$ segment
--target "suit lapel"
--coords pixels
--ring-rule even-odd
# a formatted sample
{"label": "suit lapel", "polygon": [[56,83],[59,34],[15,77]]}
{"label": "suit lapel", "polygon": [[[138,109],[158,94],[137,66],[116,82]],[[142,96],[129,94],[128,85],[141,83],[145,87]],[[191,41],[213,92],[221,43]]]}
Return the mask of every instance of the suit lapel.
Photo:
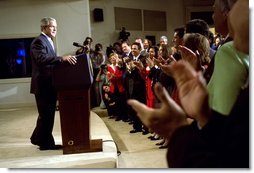
{"label": "suit lapel", "polygon": [[47,47],[50,52],[49,53],[55,56],[56,54],[54,49],[53,49],[51,44],[45,35],[41,34],[42,38],[43,38],[45,43],[46,43]]}

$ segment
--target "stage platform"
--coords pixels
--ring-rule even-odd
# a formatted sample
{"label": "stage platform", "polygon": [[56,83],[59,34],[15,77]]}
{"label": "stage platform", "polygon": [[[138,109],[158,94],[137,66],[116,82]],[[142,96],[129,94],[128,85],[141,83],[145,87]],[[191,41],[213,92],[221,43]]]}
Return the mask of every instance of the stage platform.
{"label": "stage platform", "polygon": [[[107,127],[100,117],[95,113],[91,111],[90,124],[91,139],[102,139],[103,143],[103,152],[94,152],[74,154],[63,154],[63,150],[52,150],[40,151],[37,146],[31,144],[29,139],[35,126],[37,115],[37,111],[35,107],[21,107],[23,108],[0,109],[0,167],[3,168],[117,168],[118,163],[117,148]],[[56,144],[62,144],[62,143],[59,112],[57,110],[55,120],[55,124],[53,134],[54,135]]]}

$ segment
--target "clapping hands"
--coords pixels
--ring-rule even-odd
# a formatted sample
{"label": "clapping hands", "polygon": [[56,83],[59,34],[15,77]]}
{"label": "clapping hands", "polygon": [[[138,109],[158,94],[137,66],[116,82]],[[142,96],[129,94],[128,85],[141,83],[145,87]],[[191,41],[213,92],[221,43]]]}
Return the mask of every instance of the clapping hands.
{"label": "clapping hands", "polygon": [[128,104],[134,109],[141,120],[148,128],[155,132],[164,137],[170,137],[174,130],[184,125],[188,125],[187,117],[190,117],[196,120],[202,128],[206,124],[209,118],[210,112],[208,101],[208,94],[206,86],[205,81],[201,73],[196,71],[191,64],[185,61],[181,60],[180,61],[172,63],[168,68],[176,82],[182,107],[179,106],[169,95],[165,88],[161,84],[157,83],[155,86],[155,93],[162,105],[158,108],[148,108],[145,104],[141,103],[136,100],[128,100]]}

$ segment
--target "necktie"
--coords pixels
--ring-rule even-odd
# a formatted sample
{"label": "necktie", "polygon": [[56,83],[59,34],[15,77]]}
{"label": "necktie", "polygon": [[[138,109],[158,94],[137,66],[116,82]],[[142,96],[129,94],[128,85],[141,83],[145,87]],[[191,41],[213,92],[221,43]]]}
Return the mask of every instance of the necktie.
{"label": "necktie", "polygon": [[54,51],[55,49],[54,48],[54,44],[52,40],[53,39],[49,39],[51,45],[53,49]]}

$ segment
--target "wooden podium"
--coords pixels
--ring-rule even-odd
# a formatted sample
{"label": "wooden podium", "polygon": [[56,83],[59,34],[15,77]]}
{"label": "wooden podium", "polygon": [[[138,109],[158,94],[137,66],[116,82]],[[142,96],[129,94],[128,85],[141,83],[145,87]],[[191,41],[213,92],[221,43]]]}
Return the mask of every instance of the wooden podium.
{"label": "wooden podium", "polygon": [[77,64],[73,65],[66,63],[57,64],[53,70],[53,84],[56,88],[58,92],[58,98],[60,114],[61,129],[63,146],[63,154],[68,154],[90,152],[95,152],[102,151],[102,139],[90,139],[90,87],[93,81],[90,64],[87,55],[83,54],[77,56]]}

